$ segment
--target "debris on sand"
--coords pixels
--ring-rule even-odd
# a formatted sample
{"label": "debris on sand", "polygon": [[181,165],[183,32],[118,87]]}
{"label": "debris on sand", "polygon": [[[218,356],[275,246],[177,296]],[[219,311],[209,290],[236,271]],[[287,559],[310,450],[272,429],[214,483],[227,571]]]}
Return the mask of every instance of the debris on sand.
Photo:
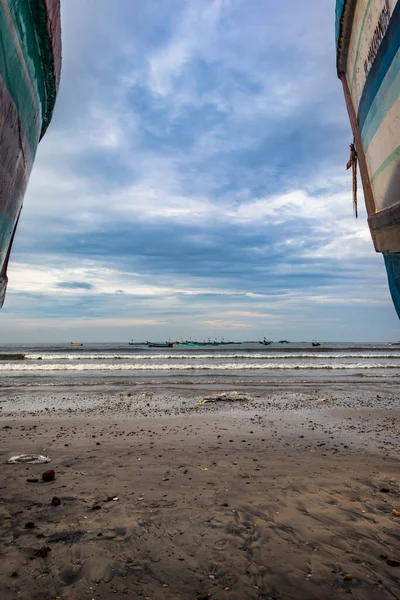
{"label": "debris on sand", "polygon": [[42,480],[45,482],[50,482],[54,480],[55,478],[55,472],[53,469],[45,471],[42,475]]}
{"label": "debris on sand", "polygon": [[219,402],[248,402],[249,398],[247,394],[234,391],[232,392],[225,392],[221,393],[214,397],[209,397],[198,400],[197,403],[198,405],[211,404]]}
{"label": "debris on sand", "polygon": [[34,556],[36,557],[45,558],[47,555],[51,550],[51,548],[47,546],[42,546],[42,547],[34,551]]}
{"label": "debris on sand", "polygon": [[390,558],[388,558],[386,562],[387,562],[388,566],[395,567],[400,567],[400,562],[398,560]]}
{"label": "debris on sand", "polygon": [[317,398],[310,398],[311,401],[316,402],[320,402],[318,403],[324,402],[328,402],[333,400],[333,398],[331,397],[319,397]]}
{"label": "debris on sand", "polygon": [[6,462],[8,464],[43,464],[51,462],[51,459],[47,456],[43,455],[27,454],[18,454],[20,455],[15,455],[9,458]]}
{"label": "debris on sand", "polygon": [[392,511],[392,515],[395,516],[400,517],[400,510],[393,509]]}
{"label": "debris on sand", "polygon": [[59,506],[61,503],[61,501],[59,497],[54,496],[51,501],[51,504],[54,506]]}

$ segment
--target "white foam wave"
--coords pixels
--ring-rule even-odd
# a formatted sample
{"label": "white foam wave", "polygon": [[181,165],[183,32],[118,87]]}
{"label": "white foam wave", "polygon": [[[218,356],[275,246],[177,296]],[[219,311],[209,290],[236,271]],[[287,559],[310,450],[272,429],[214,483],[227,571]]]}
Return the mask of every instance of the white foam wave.
{"label": "white foam wave", "polygon": [[30,372],[73,371],[181,371],[191,370],[228,371],[253,370],[333,370],[396,369],[400,369],[400,364],[388,363],[384,364],[380,363],[322,363],[318,364],[302,363],[288,364],[290,363],[268,363],[260,364],[246,362],[248,363],[192,364],[175,364],[167,363],[157,364],[127,363],[95,364],[91,363],[71,364],[40,364],[18,363],[0,364],[0,371]]}
{"label": "white foam wave", "polygon": [[345,352],[337,353],[320,353],[316,352],[312,353],[303,352],[281,353],[237,353],[233,354],[209,353],[205,353],[201,354],[197,353],[190,354],[164,353],[164,352],[148,354],[116,354],[98,353],[86,354],[82,352],[78,354],[44,353],[26,354],[25,358],[29,360],[64,361],[116,360],[147,360],[151,361],[158,360],[211,360],[226,359],[273,360],[310,358],[317,360],[349,358],[376,359],[400,359],[400,353],[392,353],[388,354],[376,353],[349,353]]}

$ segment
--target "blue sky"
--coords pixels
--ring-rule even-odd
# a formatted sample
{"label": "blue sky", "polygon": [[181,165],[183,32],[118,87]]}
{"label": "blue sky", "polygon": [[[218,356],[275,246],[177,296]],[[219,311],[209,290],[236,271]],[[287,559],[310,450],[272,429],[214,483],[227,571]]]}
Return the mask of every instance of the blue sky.
{"label": "blue sky", "polygon": [[389,296],[382,257],[374,252],[360,193],[361,216],[357,222],[352,214],[351,177],[345,169],[351,135],[340,84],[335,73],[334,0],[288,0],[282,4],[269,0],[117,0],[70,0],[62,2],[63,50],[62,82],[53,121],[39,148],[9,268],[9,287],[4,309],[0,313],[1,341],[116,341],[170,337],[285,338],[295,340],[394,340],[400,338],[397,318]]}

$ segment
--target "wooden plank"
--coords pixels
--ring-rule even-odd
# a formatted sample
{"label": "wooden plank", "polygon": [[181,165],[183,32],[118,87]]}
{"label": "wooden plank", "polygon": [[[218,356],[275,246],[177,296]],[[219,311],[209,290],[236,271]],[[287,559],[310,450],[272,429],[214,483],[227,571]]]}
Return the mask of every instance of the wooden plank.
{"label": "wooden plank", "polygon": [[368,216],[370,217],[376,213],[375,203],[369,175],[361,139],[361,135],[359,130],[356,113],[354,107],[347,80],[345,75],[342,75],[341,80],[343,87],[346,104],[353,133],[354,136],[360,171],[364,192],[365,200]]}
{"label": "wooden plank", "polygon": [[400,224],[400,202],[394,206],[381,211],[372,216],[368,221],[369,225],[372,230],[378,230],[394,226]]}
{"label": "wooden plank", "polygon": [[354,17],[357,0],[347,0],[345,4],[341,20],[340,37],[337,41],[338,45],[337,56],[337,72],[339,78],[346,73],[348,53],[353,26]]}
{"label": "wooden plank", "polygon": [[374,237],[374,244],[376,251],[381,252],[400,252],[400,223],[394,226],[376,230],[373,231]]}

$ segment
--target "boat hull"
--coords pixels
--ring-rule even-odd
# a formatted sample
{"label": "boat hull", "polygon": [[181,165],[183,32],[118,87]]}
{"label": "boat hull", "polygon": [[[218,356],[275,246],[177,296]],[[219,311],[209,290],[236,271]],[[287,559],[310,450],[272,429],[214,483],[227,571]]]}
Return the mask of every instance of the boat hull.
{"label": "boat hull", "polygon": [[12,0],[0,0],[0,34],[2,42],[0,50],[0,308],[3,303],[7,285],[7,267],[24,197],[39,141],[43,136],[51,120],[59,84],[61,64],[61,33],[59,0],[35,0],[35,2],[16,2]]}
{"label": "boat hull", "polygon": [[375,249],[383,254],[388,275],[389,285],[397,312],[400,318],[400,0],[338,0],[336,10],[337,65],[338,75],[341,80],[352,129],[359,163],[370,230]]}

